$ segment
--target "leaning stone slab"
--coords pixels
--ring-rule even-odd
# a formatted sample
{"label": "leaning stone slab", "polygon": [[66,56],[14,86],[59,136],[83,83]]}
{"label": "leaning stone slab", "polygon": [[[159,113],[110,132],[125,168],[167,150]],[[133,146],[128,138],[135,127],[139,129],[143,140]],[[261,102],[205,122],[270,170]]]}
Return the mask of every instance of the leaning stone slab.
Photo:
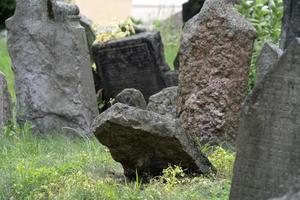
{"label": "leaning stone slab", "polygon": [[233,140],[236,138],[238,126],[240,108],[247,94],[248,76],[253,44],[256,34],[254,27],[239,14],[234,8],[231,1],[223,0],[206,0],[200,13],[187,22],[183,31],[181,46],[178,59],[180,64],[179,69],[178,110],[177,112],[183,127],[189,134],[197,136],[204,142],[214,142]]}
{"label": "leaning stone slab", "polygon": [[171,117],[176,118],[176,108],[177,94],[178,87],[174,86],[175,87],[171,87],[163,89],[162,91],[154,95],[149,98],[149,102],[147,106],[147,110],[157,113],[161,115],[165,115]]}
{"label": "leaning stone slab", "polygon": [[[300,173],[299,169],[300,163],[300,151],[299,147],[300,139],[299,133],[300,121],[300,103],[300,70],[299,66],[300,62],[300,38],[292,42],[288,48],[280,58],[278,62],[264,77],[255,87],[252,93],[246,100],[241,113],[241,120],[239,133],[239,137],[237,143],[237,155],[234,167],[234,173],[231,191],[230,200],[263,200],[282,196],[290,191],[291,186],[299,186],[296,181],[299,183]],[[292,188],[296,190],[300,190],[300,188]]]}
{"label": "leaning stone slab", "polygon": [[0,127],[1,127],[7,123],[12,119],[12,103],[10,94],[8,90],[7,82],[5,76],[0,71]]}
{"label": "leaning stone slab", "polygon": [[115,101],[116,103],[120,103],[125,104],[130,106],[140,108],[145,110],[147,105],[145,99],[142,93],[138,90],[131,88],[127,88],[129,89],[125,89],[121,92],[115,97]]}
{"label": "leaning stone slab", "polygon": [[124,169],[125,175],[130,178],[136,178],[136,171],[141,176],[145,177],[161,175],[163,169],[167,168],[169,164],[174,165],[178,165],[187,170],[187,173],[206,174],[214,171],[212,166],[208,159],[196,148],[194,144],[178,125],[175,120],[155,113],[118,103],[114,105],[106,111],[97,117],[93,124],[94,133],[98,140],[104,145],[108,147],[114,159],[122,164]]}
{"label": "leaning stone slab", "polygon": [[140,33],[133,36],[122,39],[110,41],[103,44],[95,44],[93,47],[93,54],[97,67],[97,72],[101,80],[101,84],[104,90],[104,99],[108,99],[113,98],[124,89],[129,88],[134,88],[140,90],[143,94],[146,100],[152,95],[160,91],[167,86],[164,77],[164,73],[170,70],[165,61],[163,50],[163,45],[160,34],[159,32],[143,32],[145,33]]}
{"label": "leaning stone slab", "polygon": [[258,59],[257,58],[256,69],[256,82],[257,82],[261,81],[263,77],[278,61],[283,52],[280,48],[273,44],[269,43],[265,43],[265,44]]}
{"label": "leaning stone slab", "polygon": [[281,44],[281,48],[286,49],[289,45],[296,37],[300,37],[300,1],[298,0],[284,0],[284,16],[282,22],[282,29]]}
{"label": "leaning stone slab", "polygon": [[84,28],[80,26],[79,10],[77,6],[60,1],[51,0],[47,1],[33,0],[16,0],[16,8],[14,16],[6,21],[6,25],[8,30],[8,44],[10,55],[12,59],[15,76],[15,87],[17,98],[17,118],[18,122],[23,123],[29,120],[34,125],[35,131],[43,133],[56,132],[62,132],[64,127],[77,130],[88,134],[93,119],[97,116],[98,112],[90,61]]}

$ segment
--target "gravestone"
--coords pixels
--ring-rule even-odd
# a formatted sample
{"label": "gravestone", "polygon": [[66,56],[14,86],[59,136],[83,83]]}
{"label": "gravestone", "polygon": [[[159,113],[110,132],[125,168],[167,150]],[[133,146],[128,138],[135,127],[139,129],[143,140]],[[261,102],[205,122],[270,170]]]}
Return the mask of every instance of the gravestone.
{"label": "gravestone", "polygon": [[283,53],[281,49],[275,45],[270,43],[265,43],[260,55],[257,60],[256,65],[256,82],[260,81],[263,77],[269,70],[273,65],[277,63],[279,58],[282,54]]}
{"label": "gravestone", "polygon": [[184,24],[193,17],[199,13],[204,4],[205,0],[189,0],[189,1],[183,4],[182,7],[182,14],[183,22]]}
{"label": "gravestone", "polygon": [[12,103],[10,94],[8,90],[7,82],[5,76],[0,71],[0,127],[1,127],[7,123],[12,119]]}
{"label": "gravestone", "polygon": [[246,100],[241,113],[241,119],[239,133],[240,134],[237,143],[237,155],[234,167],[234,173],[231,190],[230,200],[263,200],[282,196],[293,190],[299,190],[300,188],[291,188],[299,185],[300,172],[299,168],[300,162],[300,152],[299,145],[300,141],[299,132],[300,123],[299,119],[300,107],[300,84],[299,80],[300,72],[300,39],[292,41],[290,45],[280,58],[277,64],[273,66],[258,84],[256,85],[251,94]]}
{"label": "gravestone", "polygon": [[254,27],[239,14],[234,8],[231,2],[227,2],[227,0],[206,0],[204,5],[199,14],[187,22],[183,31],[182,40],[179,55],[179,82],[177,112],[183,127],[188,133],[200,137],[202,143],[234,140],[237,134],[239,115],[241,105],[247,93],[248,75],[253,45],[256,34]]}
{"label": "gravestone", "polygon": [[300,37],[300,1],[298,0],[284,0],[284,15],[282,23],[282,29],[281,44],[281,48],[286,49],[289,45],[296,37]]}
{"label": "gravestone", "polygon": [[93,119],[98,113],[96,98],[94,87],[89,54],[84,28],[80,26],[80,22],[79,11],[77,6],[60,1],[51,0],[47,1],[33,0],[16,0],[16,8],[14,16],[6,21],[6,25],[8,30],[8,42],[9,52],[12,59],[15,76],[15,87],[17,99],[17,119],[20,124],[29,121],[34,125],[34,131],[44,133],[60,132],[70,130],[75,130],[89,134],[90,130],[90,125]]}
{"label": "gravestone", "polygon": [[97,44],[93,46],[93,53],[97,68],[98,75],[100,76],[101,84],[104,90],[104,98],[109,99],[114,97],[124,89],[129,88],[134,88],[140,90],[143,94],[146,100],[152,95],[162,90],[166,85],[164,78],[164,75],[169,69],[165,61],[163,50],[163,46],[159,32],[146,32],[122,39],[115,40],[102,44]]}
{"label": "gravestone", "polygon": [[158,93],[153,95],[149,98],[149,102],[147,106],[147,110],[157,113],[161,115],[170,116],[168,117],[176,118],[176,108],[177,94],[178,87],[176,86],[172,87],[171,87],[163,89],[162,91]]}
{"label": "gravestone", "polygon": [[138,90],[131,88],[127,88],[129,89],[125,89],[115,97],[115,101],[116,103],[120,103],[125,104],[130,106],[140,108],[145,110],[147,105],[145,99],[142,93]]}
{"label": "gravestone", "polygon": [[123,104],[117,103],[96,118],[93,124],[93,131],[98,140],[104,145],[108,147],[113,158],[122,164],[126,176],[132,179],[136,179],[136,172],[141,177],[149,177],[161,175],[163,170],[170,165],[177,165],[182,167],[189,174],[207,174],[215,172],[214,168],[206,157],[201,153],[190,139],[180,127],[176,120],[151,112]]}

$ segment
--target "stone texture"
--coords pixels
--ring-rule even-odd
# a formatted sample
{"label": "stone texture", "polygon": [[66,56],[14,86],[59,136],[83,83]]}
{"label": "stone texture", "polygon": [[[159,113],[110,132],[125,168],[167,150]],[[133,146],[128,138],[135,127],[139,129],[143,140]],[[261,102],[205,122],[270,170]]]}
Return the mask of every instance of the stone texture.
{"label": "stone texture", "polygon": [[189,1],[183,4],[182,7],[182,13],[183,23],[185,23],[200,12],[201,8],[202,8],[205,1],[206,0],[189,0]]}
{"label": "stone texture", "polygon": [[18,122],[23,123],[29,120],[34,126],[36,132],[48,133],[53,132],[62,132],[62,128],[65,127],[82,131],[87,134],[90,132],[90,127],[92,120],[98,113],[96,98],[94,87],[89,54],[84,28],[80,26],[79,10],[77,6],[60,1],[50,0],[46,1],[34,0],[17,0],[16,8],[14,16],[6,21],[6,25],[8,30],[8,44],[10,55],[12,59],[15,76],[15,87],[17,98],[17,118]]}
{"label": "stone texture", "polygon": [[104,98],[109,99],[114,97],[124,89],[129,88],[134,88],[140,90],[143,94],[146,100],[152,95],[160,91],[167,86],[163,75],[170,70],[165,61],[162,41],[159,32],[146,32],[122,39],[115,40],[102,44],[97,44],[93,46],[93,54],[97,67],[97,71],[101,81],[104,91]]}
{"label": "stone texture", "polygon": [[253,45],[256,34],[254,27],[247,21],[236,11],[231,3],[226,3],[225,0],[206,0],[204,5],[199,14],[186,23],[183,33],[181,46],[179,54],[179,59],[180,65],[179,69],[178,110],[177,112],[183,127],[188,133],[200,137],[203,143],[210,142],[217,142],[220,140],[227,140],[235,139],[237,132],[240,108],[243,101],[247,93],[248,75]]}
{"label": "stone texture", "polygon": [[10,94],[8,90],[7,82],[5,76],[0,71],[0,127],[4,125],[9,122],[12,118],[12,103]]}
{"label": "stone texture", "polygon": [[282,23],[282,29],[281,44],[281,48],[286,49],[289,45],[296,37],[300,37],[300,1],[298,0],[284,0],[284,15]]}
{"label": "stone texture", "polygon": [[176,117],[176,109],[177,93],[178,87],[174,86],[176,87],[171,87],[163,89],[162,91],[154,95],[149,98],[149,102],[147,106],[147,110],[157,113],[161,115],[165,115],[174,118]]}
{"label": "stone texture", "polygon": [[84,15],[80,15],[80,22],[81,26],[85,28],[86,38],[87,38],[87,42],[89,49],[91,58],[93,61],[92,54],[92,46],[94,42],[96,39],[96,34],[93,28],[92,29],[92,24],[93,22],[85,16]]}
{"label": "stone texture", "polygon": [[98,116],[94,122],[93,127],[94,133],[98,140],[104,145],[108,147],[114,159],[123,165],[125,175],[130,178],[135,178],[138,171],[139,176],[145,177],[160,175],[163,169],[167,168],[169,164],[182,166],[184,169],[188,169],[186,173],[207,174],[215,171],[208,159],[196,148],[194,144],[183,131],[175,120],[155,113],[118,103],[114,105],[106,111]]}
{"label": "stone texture", "polygon": [[298,193],[290,193],[280,198],[273,198],[269,200],[300,200],[300,192],[296,192]]}
{"label": "stone texture", "polygon": [[178,76],[179,74],[177,70],[173,71],[168,71],[164,73],[164,77],[163,75],[165,81],[166,87],[178,86]]}
{"label": "stone texture", "polygon": [[138,90],[131,88],[127,88],[129,89],[125,89],[115,97],[115,102],[118,103],[122,103],[130,106],[140,108],[145,110],[147,105],[145,99],[142,93]]}
{"label": "stone texture", "polygon": [[269,43],[265,43],[260,55],[257,60],[256,65],[256,82],[259,82],[263,77],[269,70],[271,67],[277,63],[279,58],[282,54],[283,52],[280,48],[273,44]]}
{"label": "stone texture", "polygon": [[[300,190],[299,186],[300,174],[299,168],[300,162],[300,151],[299,147],[300,139],[299,135],[300,91],[300,83],[299,79],[300,73],[300,38],[292,42],[292,43],[280,58],[277,64],[269,70],[262,80],[256,85],[251,94],[246,100],[241,113],[241,119],[239,135],[237,143],[237,155],[234,167],[234,173],[231,191],[230,200],[263,200],[283,196],[291,190]],[[295,186],[299,188],[290,188]]]}

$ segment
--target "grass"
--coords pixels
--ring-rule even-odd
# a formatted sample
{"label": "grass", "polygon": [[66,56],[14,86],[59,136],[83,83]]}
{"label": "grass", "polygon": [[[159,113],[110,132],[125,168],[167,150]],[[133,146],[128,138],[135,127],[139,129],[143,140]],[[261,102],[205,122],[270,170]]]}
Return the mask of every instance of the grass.
{"label": "grass", "polygon": [[191,178],[185,177],[182,171],[179,167],[169,168],[165,171],[163,176],[151,180],[150,183],[143,184],[139,181],[133,182],[126,182],[122,175],[122,167],[112,159],[107,148],[103,146],[94,138],[86,139],[80,138],[72,139],[62,135],[35,136],[31,134],[31,128],[29,124],[25,124],[24,128],[6,128],[0,136],[0,199],[32,199],[36,200],[43,199],[97,199],[102,200],[106,199],[111,200],[128,199],[132,200],[139,199],[183,200],[187,199],[192,200],[223,200],[228,199],[234,154],[219,147],[208,151],[209,157],[220,172],[214,177],[199,177]]}

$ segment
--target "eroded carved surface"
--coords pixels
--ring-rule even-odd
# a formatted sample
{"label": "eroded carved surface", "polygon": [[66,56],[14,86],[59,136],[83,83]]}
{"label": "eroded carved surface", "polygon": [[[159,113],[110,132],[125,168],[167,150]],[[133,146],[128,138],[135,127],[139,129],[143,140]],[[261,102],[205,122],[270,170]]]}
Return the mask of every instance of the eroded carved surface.
{"label": "eroded carved surface", "polygon": [[300,103],[300,78],[300,70],[299,66],[300,60],[300,40],[298,39],[291,43],[289,47],[280,58],[278,62],[263,78],[255,87],[252,93],[247,99],[241,113],[241,119],[239,135],[237,146],[238,147],[230,198],[232,200],[263,200],[282,196],[299,185],[300,169],[299,171],[300,157],[300,151],[298,147],[300,142],[299,127],[300,129]]}
{"label": "eroded carved surface", "polygon": [[255,29],[233,8],[232,3],[227,3],[223,0],[207,0],[204,5],[200,13],[190,20],[185,27],[182,39],[181,48],[179,55],[180,69],[179,79],[178,114],[183,127],[189,133],[200,137],[203,142],[214,140],[224,139],[225,135],[231,138],[235,138],[237,130],[237,125],[240,108],[243,101],[247,93],[248,72],[253,44],[256,34]]}
{"label": "eroded carved surface", "polygon": [[69,127],[73,129],[78,129],[88,134],[92,119],[96,116],[98,112],[92,74],[89,54],[84,30],[79,24],[78,8],[74,5],[70,5],[63,2],[57,2],[53,0],[42,1],[38,0],[17,0],[16,9],[14,16],[6,21],[8,32],[8,44],[10,55],[12,59],[15,76],[15,87],[17,98],[17,118],[19,122],[31,121],[35,127],[35,130],[43,133],[52,132],[61,132],[63,127]]}

